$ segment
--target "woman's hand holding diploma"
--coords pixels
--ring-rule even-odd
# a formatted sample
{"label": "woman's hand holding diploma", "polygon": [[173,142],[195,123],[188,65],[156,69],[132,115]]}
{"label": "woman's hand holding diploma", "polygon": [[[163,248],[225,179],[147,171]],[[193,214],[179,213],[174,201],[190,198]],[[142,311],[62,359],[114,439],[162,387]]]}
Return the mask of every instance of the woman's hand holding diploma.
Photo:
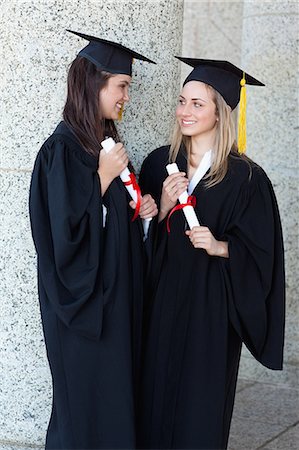
{"label": "woman's hand holding diploma", "polygon": [[98,172],[100,180],[101,186],[101,190],[103,196],[104,194],[113,180],[122,173],[122,172],[127,166],[129,159],[126,151],[122,143],[116,143],[109,152],[101,151],[99,157],[99,163]]}
{"label": "woman's hand holding diploma", "polygon": [[186,234],[189,238],[192,244],[196,248],[200,248],[205,249],[207,253],[211,256],[218,256],[228,258],[229,256],[228,247],[228,243],[224,241],[217,241],[209,229],[209,228],[202,226],[197,227],[193,227],[192,230],[187,230]]}
{"label": "woman's hand holding diploma", "polygon": [[[150,219],[157,215],[158,213],[158,209],[156,204],[154,200],[150,194],[145,194],[142,198],[140,207],[139,214],[142,219]],[[136,204],[133,200],[129,203],[134,210],[136,206]]]}
{"label": "woman's hand holding diploma", "polygon": [[116,144],[112,138],[108,138],[100,143],[105,151],[100,153],[108,155],[112,152],[117,153],[114,158],[116,158],[109,163],[117,164],[117,168],[110,168],[114,175],[117,171],[116,177],[119,175],[126,187],[130,195],[133,200],[129,202],[130,206],[134,209],[138,206],[138,211],[136,211],[136,218],[138,213],[143,220],[144,234],[146,238],[151,219],[158,213],[156,204],[152,197],[148,194],[147,194],[142,197],[140,193],[140,189],[135,179],[135,175],[130,172],[127,166],[129,161],[126,153],[121,143]]}
{"label": "woman's hand holding diploma", "polygon": [[[171,216],[175,210],[182,209],[189,227],[191,229],[196,226],[200,225],[195,212],[194,208],[196,201],[195,197],[189,196],[186,188],[182,193],[179,184],[176,188],[175,186],[174,199],[178,193],[178,198],[180,205],[173,208],[168,217],[167,228],[168,232],[170,232],[169,220]],[[166,169],[170,176],[175,174],[180,173],[178,168],[177,163],[167,164]]]}
{"label": "woman's hand holding diploma", "polygon": [[188,180],[186,177],[186,173],[182,172],[178,172],[172,174],[167,177],[163,183],[163,185],[160,203],[159,222],[163,220],[167,215],[170,210],[176,205],[180,195],[187,189],[188,185]]}

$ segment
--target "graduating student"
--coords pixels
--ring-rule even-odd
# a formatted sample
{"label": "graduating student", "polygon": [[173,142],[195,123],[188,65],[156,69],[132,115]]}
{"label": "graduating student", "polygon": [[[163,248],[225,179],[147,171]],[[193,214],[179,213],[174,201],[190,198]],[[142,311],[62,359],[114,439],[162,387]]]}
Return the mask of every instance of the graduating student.
{"label": "graduating student", "polygon": [[[151,283],[152,294],[147,308],[150,312],[144,359],[139,448],[166,449],[226,449],[234,401],[241,346],[243,342],[258,362],[271,369],[282,369],[284,329],[284,259],[282,234],[278,209],[271,182],[262,168],[240,153],[244,146],[244,135],[241,131],[239,150],[236,143],[232,113],[238,103],[242,89],[240,109],[244,110],[244,84],[263,85],[228,62],[196,59],[178,58],[195,68],[184,82],[176,112],[177,122],[172,144],[155,150],[145,159],[140,176],[140,184],[144,191],[150,193],[159,204],[158,225],[156,231]],[[187,189],[190,196],[186,204],[194,206],[200,226],[188,228],[182,207],[177,205],[178,198]],[[168,175],[165,166],[176,161],[180,172]]]}
{"label": "graduating student", "polygon": [[90,42],[82,49],[71,65],[68,76],[68,91],[62,121],[42,146],[37,156],[33,172],[30,193],[30,213],[33,237],[38,257],[38,279],[41,313],[48,358],[53,380],[53,407],[46,440],[46,449],[114,449],[135,447],[135,389],[137,381],[140,351],[143,271],[143,232],[140,218],[152,217],[158,212],[152,197],[146,194],[142,199],[138,218],[132,222],[135,204],[131,202],[126,189],[119,176],[128,163],[128,156],[122,144],[118,142],[109,153],[102,152],[100,142],[108,136],[119,142],[117,131],[114,123],[128,100],[128,90],[131,80],[133,58],[153,62],[148,59],[116,43],[78,33],[74,33]]}

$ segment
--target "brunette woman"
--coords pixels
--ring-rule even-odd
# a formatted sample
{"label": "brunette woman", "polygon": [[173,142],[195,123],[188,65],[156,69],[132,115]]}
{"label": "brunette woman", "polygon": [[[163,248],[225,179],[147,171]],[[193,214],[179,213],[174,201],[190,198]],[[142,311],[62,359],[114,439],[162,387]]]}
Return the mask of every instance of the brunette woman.
{"label": "brunette woman", "polygon": [[[143,196],[138,219],[132,222],[135,204],[129,205],[130,199],[119,175],[129,162],[126,151],[120,140],[114,123],[128,100],[133,58],[152,62],[146,58],[118,44],[83,34],[75,33],[89,41],[73,62],[68,73],[68,91],[62,121],[42,146],[37,156],[32,176],[30,195],[30,213],[33,237],[38,257],[38,277],[40,306],[48,358],[53,380],[53,407],[46,440],[46,449],[114,449],[135,447],[135,394],[139,366],[142,300],[143,232],[140,218],[153,217],[158,211],[150,195]],[[101,151],[101,143],[108,135],[118,142],[108,154]]]}

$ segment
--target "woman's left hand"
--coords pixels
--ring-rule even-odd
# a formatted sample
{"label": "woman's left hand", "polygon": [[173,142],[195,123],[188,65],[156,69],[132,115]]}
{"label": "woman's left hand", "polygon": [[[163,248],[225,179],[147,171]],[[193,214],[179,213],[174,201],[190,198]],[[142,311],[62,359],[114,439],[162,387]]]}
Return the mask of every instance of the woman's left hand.
{"label": "woman's left hand", "polygon": [[215,239],[209,228],[202,226],[197,227],[193,227],[192,230],[187,230],[185,235],[188,235],[190,240],[192,244],[195,248],[200,248],[205,249],[207,253],[211,256],[219,256],[227,258],[229,257],[228,248],[228,243],[224,241],[219,241]]}
{"label": "woman's left hand", "polygon": [[[145,194],[142,198],[140,207],[139,214],[142,219],[146,219],[151,218],[157,215],[158,213],[158,209],[156,204],[154,200],[150,194]],[[133,200],[129,203],[134,210],[136,206],[136,204]]]}

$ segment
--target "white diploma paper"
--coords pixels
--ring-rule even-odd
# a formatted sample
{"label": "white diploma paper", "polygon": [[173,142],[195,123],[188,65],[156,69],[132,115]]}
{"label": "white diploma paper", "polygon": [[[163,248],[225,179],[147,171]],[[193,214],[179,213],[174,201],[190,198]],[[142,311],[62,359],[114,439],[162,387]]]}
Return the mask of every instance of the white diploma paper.
{"label": "white diploma paper", "polygon": [[[111,138],[107,138],[107,139],[101,142],[101,144],[106,153],[108,153],[115,145],[115,141]],[[127,167],[121,172],[120,177],[123,182],[127,182],[131,181],[130,176],[130,172],[128,168]],[[132,184],[130,185],[126,185],[126,189],[127,189],[131,197],[134,201],[136,204],[137,202],[137,194],[135,190],[134,191],[133,186]]]}
{"label": "white diploma paper", "polygon": [[[110,137],[101,142],[101,146],[107,154],[115,145],[115,141]],[[130,176],[130,172],[128,168],[127,167],[121,172],[120,176],[121,180],[125,183],[126,182],[131,181]],[[125,185],[125,186],[134,202],[137,203],[137,193],[134,189],[132,184],[128,185]],[[150,223],[151,219],[153,218],[149,218],[147,219],[143,219],[143,224],[144,234],[146,238],[147,236],[148,231]]]}
{"label": "white diploma paper", "polygon": [[[193,207],[192,205],[188,205],[183,208],[183,212],[190,228],[191,229],[196,226],[200,226],[200,225]],[[178,167],[176,163],[167,164],[166,169],[169,175],[179,172],[179,171]],[[179,196],[179,200],[180,204],[186,204],[188,200],[188,196],[189,196],[187,191],[185,191]]]}

